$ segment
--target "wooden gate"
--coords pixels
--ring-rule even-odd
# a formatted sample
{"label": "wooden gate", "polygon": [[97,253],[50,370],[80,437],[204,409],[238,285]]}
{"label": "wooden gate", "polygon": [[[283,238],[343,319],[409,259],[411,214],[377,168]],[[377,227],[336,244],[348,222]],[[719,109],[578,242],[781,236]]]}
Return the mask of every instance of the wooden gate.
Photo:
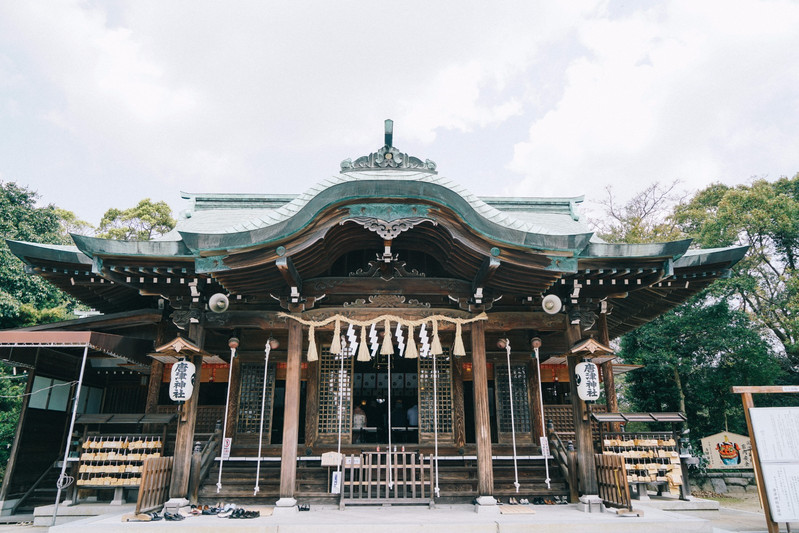
{"label": "wooden gate", "polygon": [[141,479],[136,507],[136,514],[153,511],[161,507],[168,499],[168,494],[172,472],[173,461],[173,457],[146,458],[142,465]]}
{"label": "wooden gate", "polygon": [[605,506],[619,508],[625,508],[629,511],[632,511],[632,507],[624,460],[623,456],[595,454],[595,459],[599,489],[599,495],[602,499]]}
{"label": "wooden gate", "polygon": [[391,463],[389,466],[389,452],[365,452],[358,455],[345,456],[342,471],[342,478],[340,500],[340,509],[347,504],[424,504],[433,505],[432,455],[425,456],[414,452],[391,452]]}

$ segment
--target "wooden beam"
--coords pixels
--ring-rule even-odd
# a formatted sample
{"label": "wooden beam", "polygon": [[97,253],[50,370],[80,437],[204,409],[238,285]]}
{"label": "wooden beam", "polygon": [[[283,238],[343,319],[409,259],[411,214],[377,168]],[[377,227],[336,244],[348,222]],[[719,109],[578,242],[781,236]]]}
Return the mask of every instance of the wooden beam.
{"label": "wooden beam", "polygon": [[224,438],[233,438],[237,432],[238,411],[241,382],[241,359],[237,355],[232,362],[230,369],[229,381],[230,399],[228,407],[228,415],[226,423],[227,427],[227,435],[223,435]]}
{"label": "wooden beam", "polygon": [[[575,378],[576,364],[582,360],[582,355],[567,355],[570,385],[570,392],[573,410],[573,420],[575,435],[575,448],[577,452],[577,463],[581,492],[585,495],[598,495],[598,484],[595,465],[591,423],[586,402],[580,399],[577,394],[577,384]],[[570,324],[566,330],[566,337],[568,345],[572,346],[581,340],[581,332],[579,324],[575,325]]]}
{"label": "wooden beam", "polygon": [[478,496],[491,496],[493,492],[493,478],[491,432],[489,412],[489,406],[485,344],[485,321],[477,321],[472,324],[472,353],[473,375],[474,411],[477,452]]}
{"label": "wooden beam", "polygon": [[[612,360],[608,360],[600,365],[603,381],[604,389],[606,400],[606,408],[607,412],[618,412],[618,402],[615,384],[615,378],[613,372],[613,364]],[[616,422],[612,422],[610,425],[610,432],[621,432],[620,423]]]}
{"label": "wooden beam", "polygon": [[[795,392],[793,391],[765,391],[761,389],[784,388],[779,386],[775,387],[751,387],[742,386],[738,387],[733,387],[733,392],[741,394],[744,413],[750,438],[752,457],[755,469],[755,475],[760,501],[764,511],[768,533],[779,533],[779,525],[772,520],[762,469],[759,458],[758,451],[750,414],[750,409],[754,408],[752,393],[771,392]],[[759,389],[757,390],[742,390],[744,389]]]}
{"label": "wooden beam", "polygon": [[281,461],[280,498],[286,506],[292,506],[297,503],[294,499],[296,485],[296,469],[298,437],[301,373],[301,362],[303,337],[301,324],[293,320],[288,320],[288,329],[287,366],[285,385],[284,427],[283,432]]}
{"label": "wooden beam", "polygon": [[501,263],[498,257],[490,256],[485,258],[472,283],[472,295],[480,288],[483,288],[489,282],[496,272]]}
{"label": "wooden beam", "polygon": [[279,271],[289,287],[296,287],[298,294],[301,294],[303,289],[303,282],[299,273],[296,269],[292,260],[289,256],[278,257],[275,263]]}
{"label": "wooden beam", "polygon": [[318,417],[319,395],[319,360],[308,363],[306,378],[306,402],[305,435],[305,444],[306,448],[311,448],[315,445],[318,434]]}
{"label": "wooden beam", "polygon": [[[188,498],[189,478],[199,398],[199,392],[201,381],[197,378],[191,397],[181,406],[181,414],[178,420],[177,425],[172,476],[169,494],[171,498]],[[190,324],[189,336],[201,349],[204,344],[205,331],[203,327],[198,324]],[[195,355],[192,361],[196,368],[197,373],[201,372],[202,362],[202,355]]]}
{"label": "wooden beam", "polygon": [[158,401],[163,378],[164,364],[157,360],[153,359],[151,363],[146,402],[145,409],[145,413],[150,414],[157,412]]}
{"label": "wooden beam", "polygon": [[539,358],[531,360],[528,366],[528,388],[530,400],[530,407],[533,424],[533,443],[539,442],[539,437],[547,435],[544,431],[545,427],[545,422],[542,416],[542,411],[541,398],[539,391],[541,385],[539,379]]}
{"label": "wooden beam", "polygon": [[459,357],[454,357],[452,363],[452,382],[453,422],[453,434],[455,447],[463,448],[466,442],[465,433],[465,416],[463,374],[463,358]]}

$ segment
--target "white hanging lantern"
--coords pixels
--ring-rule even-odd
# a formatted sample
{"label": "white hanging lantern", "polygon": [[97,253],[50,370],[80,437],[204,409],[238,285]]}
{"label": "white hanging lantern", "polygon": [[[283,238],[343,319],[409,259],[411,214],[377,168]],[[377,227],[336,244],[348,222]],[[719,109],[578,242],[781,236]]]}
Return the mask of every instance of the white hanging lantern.
{"label": "white hanging lantern", "polygon": [[172,401],[185,402],[192,396],[195,380],[196,368],[194,364],[185,360],[181,360],[173,364],[171,372],[171,378],[169,388],[169,396]]}
{"label": "white hanging lantern", "polygon": [[575,368],[575,381],[577,385],[577,394],[580,399],[586,401],[594,401],[598,399],[600,395],[598,368],[596,364],[589,362],[579,362]]}

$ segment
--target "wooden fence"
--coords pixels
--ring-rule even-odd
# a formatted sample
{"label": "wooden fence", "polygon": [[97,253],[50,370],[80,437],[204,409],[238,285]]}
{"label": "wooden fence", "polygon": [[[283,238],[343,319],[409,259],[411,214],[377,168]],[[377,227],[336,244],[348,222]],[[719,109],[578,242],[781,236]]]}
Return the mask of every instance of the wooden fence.
{"label": "wooden fence", "polygon": [[172,472],[173,462],[173,457],[145,458],[142,468],[140,485],[136,508],[136,514],[140,513],[153,511],[161,507],[168,499],[168,495]]}
{"label": "wooden fence", "polygon": [[623,456],[596,454],[595,459],[599,489],[599,495],[602,499],[605,506],[619,508],[625,508],[629,511],[632,511],[632,507],[624,460]]}
{"label": "wooden fence", "polygon": [[358,455],[351,455],[343,457],[342,478],[340,500],[340,508],[344,508],[345,504],[424,504],[433,505],[433,484],[432,455],[425,456],[414,452],[392,452],[389,466],[389,452],[365,452]]}

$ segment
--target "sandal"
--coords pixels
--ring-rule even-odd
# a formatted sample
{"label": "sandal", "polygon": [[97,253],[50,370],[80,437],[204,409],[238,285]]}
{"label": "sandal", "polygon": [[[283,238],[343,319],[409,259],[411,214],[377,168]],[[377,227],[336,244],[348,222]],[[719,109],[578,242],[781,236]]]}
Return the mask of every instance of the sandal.
{"label": "sandal", "polygon": [[303,504],[298,506],[298,510],[301,511],[310,511],[310,505],[308,504]]}

